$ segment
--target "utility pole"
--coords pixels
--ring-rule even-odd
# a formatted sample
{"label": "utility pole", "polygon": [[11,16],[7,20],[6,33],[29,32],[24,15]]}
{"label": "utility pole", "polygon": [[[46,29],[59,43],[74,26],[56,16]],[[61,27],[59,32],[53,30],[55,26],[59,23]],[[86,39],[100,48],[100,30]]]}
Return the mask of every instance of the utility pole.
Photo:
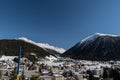
{"label": "utility pole", "polygon": [[22,50],[22,46],[20,46],[20,50],[18,56],[18,64],[17,75],[17,79],[15,80],[19,80],[19,76],[20,68],[20,61]]}

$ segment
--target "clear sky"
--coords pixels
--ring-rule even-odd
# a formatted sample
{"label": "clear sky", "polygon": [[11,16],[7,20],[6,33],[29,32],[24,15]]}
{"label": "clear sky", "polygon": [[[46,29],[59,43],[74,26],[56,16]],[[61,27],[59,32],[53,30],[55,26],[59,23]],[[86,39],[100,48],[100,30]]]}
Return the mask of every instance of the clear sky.
{"label": "clear sky", "polygon": [[68,49],[81,40],[86,37],[97,32],[111,34],[120,35],[120,0],[0,0],[0,39],[12,38],[23,37],[23,36],[36,42],[48,43],[49,44],[67,49]]}

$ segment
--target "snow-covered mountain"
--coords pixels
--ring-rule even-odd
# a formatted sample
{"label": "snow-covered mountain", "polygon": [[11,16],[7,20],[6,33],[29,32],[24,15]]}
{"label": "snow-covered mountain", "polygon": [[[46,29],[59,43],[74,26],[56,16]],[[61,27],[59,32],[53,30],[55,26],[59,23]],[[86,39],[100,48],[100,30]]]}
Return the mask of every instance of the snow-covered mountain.
{"label": "snow-covered mountain", "polygon": [[93,59],[99,60],[99,59],[103,60],[108,59],[120,59],[120,48],[119,50],[120,46],[120,36],[108,34],[94,33],[96,34],[91,35],[77,43],[77,44],[70,49],[66,51],[63,55],[63,56],[72,57],[70,58],[85,59],[91,59],[95,60]]}
{"label": "snow-covered mountain", "polygon": [[[108,34],[99,33],[95,33],[95,34],[89,36],[85,38],[78,43],[77,44],[78,47],[82,44],[84,43],[84,46],[81,47],[85,47],[89,44],[93,42],[99,37],[101,37],[105,42],[105,38],[106,40],[108,36],[110,38],[120,37],[120,36],[116,35]],[[97,41],[97,45],[99,45],[99,44],[101,40],[100,39],[98,43]]]}
{"label": "snow-covered mountain", "polygon": [[52,50],[53,50],[59,53],[64,53],[65,51],[65,49],[57,47],[52,46],[46,43],[37,43],[31,40],[26,38],[27,37],[20,37],[15,39],[19,40],[23,40],[29,43],[31,43],[40,47],[46,50],[49,50],[47,49]]}
{"label": "snow-covered mountain", "polygon": [[63,48],[59,48],[57,47],[51,46],[48,44],[41,43],[37,43],[24,37],[19,37],[21,38],[9,39],[0,39],[0,55],[12,56],[16,56],[18,55],[20,46],[22,46],[22,56],[26,57],[27,58],[32,61],[33,60],[48,58],[51,59],[54,57],[54,59],[60,56],[61,54],[59,53],[63,53],[65,50]]}

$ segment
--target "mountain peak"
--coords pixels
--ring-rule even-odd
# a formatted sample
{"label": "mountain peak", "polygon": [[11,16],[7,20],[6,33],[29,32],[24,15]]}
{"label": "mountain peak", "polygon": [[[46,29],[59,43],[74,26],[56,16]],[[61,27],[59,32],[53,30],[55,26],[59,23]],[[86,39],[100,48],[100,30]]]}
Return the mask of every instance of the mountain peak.
{"label": "mountain peak", "polygon": [[93,35],[102,36],[106,36],[117,37],[119,35],[107,34],[100,33],[96,33]]}
{"label": "mountain peak", "polygon": [[96,33],[94,34],[89,36],[80,41],[80,43],[81,43],[88,41],[86,42],[90,41],[88,42],[93,41],[97,38],[100,37],[110,36],[108,37],[120,37],[118,35],[106,34],[100,33]]}
{"label": "mountain peak", "polygon": [[21,40],[28,42],[34,42],[29,39],[25,37],[18,37],[20,38],[15,38]]}
{"label": "mountain peak", "polygon": [[25,40],[29,40],[25,37],[20,37],[17,39]]}
{"label": "mountain peak", "polygon": [[119,52],[120,54],[120,48],[119,50],[120,44],[120,36],[108,34],[94,33],[96,34],[91,35],[86,38],[82,40],[74,46],[65,52],[63,55],[64,57],[64,55],[72,58],[81,59],[89,59],[104,60],[102,59],[111,60],[109,59],[116,60],[114,59],[118,60],[116,59],[120,60],[120,56]]}

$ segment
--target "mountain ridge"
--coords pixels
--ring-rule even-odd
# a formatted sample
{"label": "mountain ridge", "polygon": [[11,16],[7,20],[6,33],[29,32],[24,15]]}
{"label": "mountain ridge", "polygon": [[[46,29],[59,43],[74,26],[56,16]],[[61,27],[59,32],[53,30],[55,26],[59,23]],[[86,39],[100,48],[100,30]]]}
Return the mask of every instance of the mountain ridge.
{"label": "mountain ridge", "polygon": [[60,53],[58,51],[54,50],[54,48],[52,49],[48,47],[50,47],[52,46],[47,45],[47,47],[45,46],[46,47],[42,46],[39,46],[38,43],[35,42],[26,38],[21,38],[23,39],[14,38],[16,39],[0,39],[0,55],[3,56],[1,55],[12,56],[18,56],[19,51],[19,47],[22,46],[22,57],[26,57],[30,59],[35,59],[31,57],[33,54],[37,56],[39,58],[46,58],[48,56],[52,56],[56,57],[60,55]]}
{"label": "mountain ridge", "polygon": [[65,51],[65,49],[57,47],[52,46],[47,43],[37,43],[31,40],[26,38],[27,37],[21,37],[17,38],[14,39],[18,40],[22,40],[36,45],[43,48],[43,49],[47,49],[45,48],[54,50],[59,53],[64,53]]}

